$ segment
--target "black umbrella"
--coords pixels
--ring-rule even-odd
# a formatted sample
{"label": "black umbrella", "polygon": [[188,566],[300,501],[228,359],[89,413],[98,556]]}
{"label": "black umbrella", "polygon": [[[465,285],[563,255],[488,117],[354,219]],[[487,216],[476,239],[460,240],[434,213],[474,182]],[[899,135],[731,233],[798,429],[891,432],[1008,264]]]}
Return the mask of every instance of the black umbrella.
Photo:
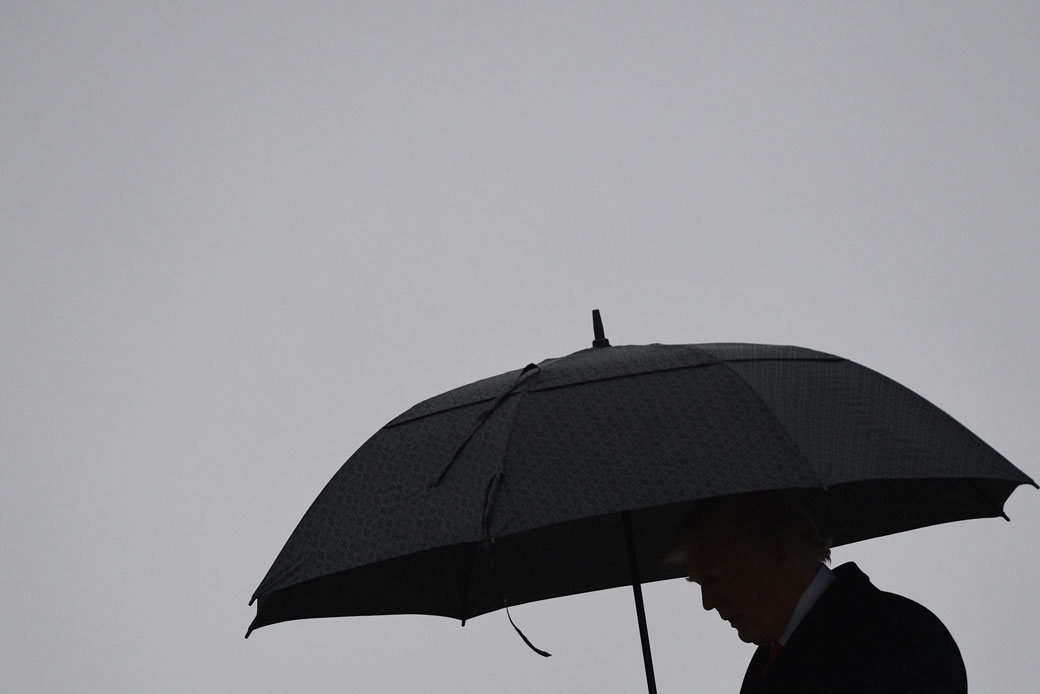
{"label": "black umbrella", "polygon": [[650,691],[656,691],[639,584],[683,575],[685,568],[664,562],[674,531],[692,502],[709,497],[779,490],[801,495],[838,545],[948,521],[1003,515],[1003,504],[1017,485],[1036,483],[951,417],[900,384],[841,357],[798,347],[746,344],[609,346],[596,313],[594,347],[467,385],[419,403],[383,427],[344,464],[309,508],[254,594],[259,607],[249,630],[282,621],[318,617],[405,613],[441,615],[463,620],[511,605],[629,584],[633,585]]}

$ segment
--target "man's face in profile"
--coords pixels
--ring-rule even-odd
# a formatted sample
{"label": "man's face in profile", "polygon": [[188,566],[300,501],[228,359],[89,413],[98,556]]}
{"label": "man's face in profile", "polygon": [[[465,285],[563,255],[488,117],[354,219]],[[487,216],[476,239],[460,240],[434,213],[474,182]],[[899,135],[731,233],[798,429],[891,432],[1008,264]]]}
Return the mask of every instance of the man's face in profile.
{"label": "man's face in profile", "polygon": [[717,610],[720,617],[730,623],[742,641],[759,645],[768,644],[779,639],[793,611],[794,605],[783,590],[783,554],[766,543],[756,543],[729,527],[713,526],[699,532],[687,549],[686,558],[689,580],[700,585],[704,610]]}

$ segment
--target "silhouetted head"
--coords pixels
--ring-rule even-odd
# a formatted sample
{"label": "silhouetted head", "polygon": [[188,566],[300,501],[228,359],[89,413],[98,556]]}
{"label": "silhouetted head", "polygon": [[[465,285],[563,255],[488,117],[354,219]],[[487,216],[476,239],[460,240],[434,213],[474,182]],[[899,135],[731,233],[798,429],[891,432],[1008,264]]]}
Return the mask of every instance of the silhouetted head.
{"label": "silhouetted head", "polygon": [[700,585],[704,610],[715,610],[736,629],[741,640],[762,645],[779,639],[800,597],[822,563],[829,561],[829,543],[821,535],[811,517],[799,504],[783,494],[760,494],[710,499],[697,503],[678,531],[669,557],[685,562],[689,580]]}

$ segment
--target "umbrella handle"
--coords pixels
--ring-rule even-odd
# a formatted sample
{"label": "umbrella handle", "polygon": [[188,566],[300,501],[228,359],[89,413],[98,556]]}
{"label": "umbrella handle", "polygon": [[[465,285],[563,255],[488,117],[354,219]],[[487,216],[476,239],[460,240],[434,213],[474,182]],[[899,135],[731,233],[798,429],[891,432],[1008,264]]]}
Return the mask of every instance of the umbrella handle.
{"label": "umbrella handle", "polygon": [[636,548],[630,511],[623,511],[622,516],[624,525],[633,591],[636,609],[648,689],[648,694],[657,694],[657,691],[650,646],[636,553]]}

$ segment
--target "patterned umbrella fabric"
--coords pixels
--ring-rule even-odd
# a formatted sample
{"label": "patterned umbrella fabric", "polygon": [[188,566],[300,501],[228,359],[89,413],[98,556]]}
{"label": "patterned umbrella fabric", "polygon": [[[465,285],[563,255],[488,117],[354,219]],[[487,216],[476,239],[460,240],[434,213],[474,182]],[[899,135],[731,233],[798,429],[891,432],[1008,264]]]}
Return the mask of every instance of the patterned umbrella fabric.
{"label": "patterned umbrella fabric", "polygon": [[[259,609],[249,629],[301,618],[400,613],[436,614],[463,620],[511,605],[632,583],[634,574],[649,582],[682,575],[683,569],[663,561],[676,528],[693,501],[709,497],[776,490],[799,494],[837,545],[949,521],[1002,515],[1004,502],[1018,485],[1036,483],[946,413],[896,382],[841,357],[797,347],[747,344],[610,346],[600,338],[594,347],[467,385],[419,403],[383,427],[346,462],[311,505],[254,594]],[[626,521],[634,538],[635,558],[626,543]]]}

